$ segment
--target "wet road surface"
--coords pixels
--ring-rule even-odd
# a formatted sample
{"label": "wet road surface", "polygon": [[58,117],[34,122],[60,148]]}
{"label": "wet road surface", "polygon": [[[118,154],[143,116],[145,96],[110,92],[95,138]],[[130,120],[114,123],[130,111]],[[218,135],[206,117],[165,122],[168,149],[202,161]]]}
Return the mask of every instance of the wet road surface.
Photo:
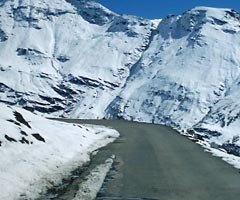
{"label": "wet road surface", "polygon": [[142,199],[171,200],[235,200],[240,199],[240,176],[239,171],[223,161],[220,158],[214,157],[209,153],[205,152],[203,148],[178,133],[172,129],[165,126],[151,124],[130,122],[118,120],[109,121],[107,120],[64,120],[69,122],[95,124],[108,126],[112,127],[120,132],[121,137],[114,142],[101,150],[94,158],[91,164],[93,166],[99,164],[114,153],[116,158],[113,168],[110,172],[101,190],[98,195],[97,200],[138,200]]}

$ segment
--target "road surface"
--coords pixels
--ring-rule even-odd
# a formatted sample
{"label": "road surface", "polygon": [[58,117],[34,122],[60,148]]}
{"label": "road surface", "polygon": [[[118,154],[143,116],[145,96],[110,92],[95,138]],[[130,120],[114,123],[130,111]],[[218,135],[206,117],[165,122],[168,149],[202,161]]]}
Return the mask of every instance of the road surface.
{"label": "road surface", "polygon": [[103,160],[112,154],[116,154],[116,160],[114,168],[105,182],[101,191],[98,195],[97,200],[121,200],[134,199],[138,200],[142,199],[171,200],[235,200],[240,199],[240,176],[239,171],[223,161],[219,158],[213,156],[209,153],[205,152],[203,148],[178,133],[172,129],[161,125],[157,125],[122,121],[94,120],[68,120],[68,122],[98,124],[112,127],[121,133],[121,137],[115,142],[102,149],[98,155],[93,160],[92,165],[98,164]]}

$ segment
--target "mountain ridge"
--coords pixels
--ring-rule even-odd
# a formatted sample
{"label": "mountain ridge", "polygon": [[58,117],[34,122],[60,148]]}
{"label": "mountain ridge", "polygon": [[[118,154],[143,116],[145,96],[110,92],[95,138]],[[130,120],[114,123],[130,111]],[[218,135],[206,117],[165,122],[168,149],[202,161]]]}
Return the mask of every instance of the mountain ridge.
{"label": "mountain ridge", "polygon": [[[16,105],[45,116],[55,116],[79,118],[121,118],[129,120],[166,124],[179,129],[186,129],[206,130],[200,133],[210,136],[210,142],[226,143],[239,134],[236,131],[239,126],[240,106],[238,95],[240,71],[239,47],[240,43],[240,14],[232,9],[223,9],[204,7],[196,7],[185,12],[181,15],[170,15],[160,20],[150,20],[133,16],[119,15],[111,11],[94,1],[60,0],[49,1],[41,0],[36,1],[18,0],[11,1],[5,0],[0,7],[0,77],[0,101],[10,105]],[[212,137],[210,131],[222,133],[220,137]],[[239,139],[235,144],[240,145]]]}

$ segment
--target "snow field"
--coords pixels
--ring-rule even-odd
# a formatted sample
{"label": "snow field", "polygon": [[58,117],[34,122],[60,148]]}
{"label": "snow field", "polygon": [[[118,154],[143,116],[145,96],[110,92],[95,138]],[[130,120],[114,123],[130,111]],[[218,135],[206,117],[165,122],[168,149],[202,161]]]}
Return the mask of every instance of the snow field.
{"label": "snow field", "polygon": [[21,109],[8,107],[0,103],[1,116],[0,117],[0,139],[1,143],[0,150],[0,155],[2,160],[0,164],[0,185],[1,191],[0,196],[0,200],[33,199],[44,193],[48,188],[61,183],[62,178],[69,176],[72,171],[78,167],[89,161],[91,152],[115,140],[120,135],[115,130],[99,126],[93,126],[74,124],[70,124],[48,120]]}

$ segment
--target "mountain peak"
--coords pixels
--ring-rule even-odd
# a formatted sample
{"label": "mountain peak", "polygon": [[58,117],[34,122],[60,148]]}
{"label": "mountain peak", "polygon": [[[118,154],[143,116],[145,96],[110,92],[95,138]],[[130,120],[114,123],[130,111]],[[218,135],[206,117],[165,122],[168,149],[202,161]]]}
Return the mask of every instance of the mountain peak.
{"label": "mountain peak", "polygon": [[240,31],[240,14],[236,11],[232,9],[217,8],[207,7],[196,7],[192,9],[185,12],[181,15],[177,16],[175,15],[171,15],[164,18],[160,24],[160,32],[166,39],[170,36],[174,38],[179,38],[189,36],[189,42],[194,38],[198,38],[202,37],[216,39],[216,34],[220,35],[223,33],[232,34],[236,33]]}
{"label": "mountain peak", "polygon": [[102,25],[112,20],[117,14],[116,14],[100,4],[93,0],[64,0],[66,1],[75,7],[75,8],[82,17],[87,21],[94,24]]}
{"label": "mountain peak", "polygon": [[187,11],[188,12],[183,13],[183,15],[186,14],[192,15],[196,15],[202,13],[206,18],[210,18],[223,19],[223,18],[228,19],[240,19],[240,15],[236,10],[227,8],[219,8],[209,7],[199,6]]}
{"label": "mountain peak", "polygon": [[62,14],[71,13],[80,15],[88,22],[93,24],[102,25],[109,22],[117,15],[111,11],[100,4],[92,0],[50,0],[52,1],[44,0],[26,0],[22,1],[18,0],[13,1],[5,1],[0,4],[0,8],[7,10],[7,13],[12,13],[14,18],[18,18],[17,20],[21,18],[24,21],[28,20],[29,21],[36,21],[44,17],[54,16]]}

